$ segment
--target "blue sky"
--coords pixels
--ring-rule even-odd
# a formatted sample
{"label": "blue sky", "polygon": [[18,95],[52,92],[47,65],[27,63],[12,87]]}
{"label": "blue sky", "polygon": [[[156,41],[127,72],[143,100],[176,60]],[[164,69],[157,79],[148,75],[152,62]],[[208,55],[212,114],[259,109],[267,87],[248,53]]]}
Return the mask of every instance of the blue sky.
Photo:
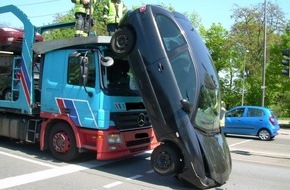
{"label": "blue sky", "polygon": [[[200,16],[202,25],[208,28],[214,23],[221,23],[223,27],[229,29],[233,22],[230,16],[235,3],[240,6],[246,6],[255,5],[259,3],[263,3],[265,0],[122,0],[130,10],[133,5],[152,4],[161,4],[162,2],[166,5],[170,5],[174,7],[176,11],[180,12],[184,12],[186,11],[190,13],[194,11]],[[40,26],[52,23],[55,14],[60,13],[64,14],[68,11],[73,8],[73,3],[71,3],[71,0],[27,0],[23,1],[15,0],[0,0],[0,7],[3,6],[12,4],[18,6],[30,19],[32,23],[36,26]],[[0,14],[0,23],[4,23],[10,26],[17,27],[22,26],[20,22],[11,14]],[[273,2],[278,4],[286,14],[286,19],[290,21],[290,5],[289,0],[270,0]]]}

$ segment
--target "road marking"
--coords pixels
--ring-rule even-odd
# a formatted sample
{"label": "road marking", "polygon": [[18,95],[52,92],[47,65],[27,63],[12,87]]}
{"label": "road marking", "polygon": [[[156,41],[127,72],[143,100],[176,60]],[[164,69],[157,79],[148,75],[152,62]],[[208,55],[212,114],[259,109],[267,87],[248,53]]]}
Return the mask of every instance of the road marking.
{"label": "road marking", "polygon": [[[102,187],[109,189],[107,188],[111,188],[122,184],[125,183],[121,181],[118,181],[111,183],[104,186]],[[139,175],[140,174],[127,178],[125,178],[125,180],[130,181],[143,177],[143,175]]]}
{"label": "road marking", "polygon": [[245,162],[257,163],[258,164],[264,165],[265,163],[265,165],[276,166],[286,167],[290,167],[290,166],[286,164],[273,163],[258,161],[244,159],[232,158],[234,160]]}
{"label": "road marking", "polygon": [[289,153],[287,154],[274,153],[270,152],[257,151],[253,150],[245,149],[233,149],[235,148],[231,149],[231,151],[234,151],[247,152],[252,155],[255,156],[255,155],[260,156],[270,156],[278,158],[289,159],[290,159],[290,155]]}
{"label": "road marking", "polygon": [[144,172],[148,174],[154,173],[154,170],[150,170],[148,171]]}
{"label": "road marking", "polygon": [[108,189],[109,188],[110,188],[123,184],[123,182],[119,181],[115,181],[117,182],[114,182],[104,186],[103,187]]}
{"label": "road marking", "polygon": [[40,165],[52,168],[57,168],[60,166],[57,166],[50,164],[42,162],[27,158],[20,156],[15,155],[8,153],[0,151],[0,154],[14,158],[25,161]]}
{"label": "road marking", "polygon": [[86,161],[88,162],[84,162],[76,164],[71,164],[64,166],[46,170],[41,171],[28,174],[21,175],[13,177],[5,178],[0,180],[0,189],[2,189],[9,188],[26,184],[38,181],[56,177],[76,172],[88,169],[99,166],[101,166],[91,161]]}
{"label": "road marking", "polygon": [[229,149],[230,148],[237,145],[243,144],[254,140],[245,140],[243,141],[229,145]]}
{"label": "road marking", "polygon": [[143,175],[136,175],[129,178],[126,178],[126,180],[133,180],[143,177]]}

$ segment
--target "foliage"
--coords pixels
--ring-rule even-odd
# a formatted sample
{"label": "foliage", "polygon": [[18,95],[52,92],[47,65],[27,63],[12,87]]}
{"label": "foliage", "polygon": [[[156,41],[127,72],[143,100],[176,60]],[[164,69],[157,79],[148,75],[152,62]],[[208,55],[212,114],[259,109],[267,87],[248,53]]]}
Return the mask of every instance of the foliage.
{"label": "foliage", "polygon": [[[235,67],[240,73],[232,80],[239,80],[241,85],[244,76],[245,86],[245,94],[244,103],[250,105],[261,105],[262,67],[263,69],[264,35],[264,4],[258,4],[251,7],[239,7],[237,4],[233,11],[232,18],[236,21],[232,27],[230,33],[231,49],[234,53],[231,54],[231,59],[236,62]],[[271,51],[270,47],[274,44],[279,44],[280,35],[284,26],[284,14],[279,6],[268,1],[267,6],[267,51],[266,92],[265,106],[274,106],[277,102],[275,98],[278,95],[274,93],[272,89],[277,89],[277,86],[271,84],[280,84],[279,80],[281,71],[281,66],[277,67],[277,55],[280,51]],[[230,102],[230,108],[241,103],[241,92],[243,91],[242,86],[237,84],[237,88],[236,92],[240,92],[240,98],[234,102]],[[276,61],[271,62],[273,57],[276,57]],[[244,73],[243,66],[245,66],[245,71]]]}
{"label": "foliage", "polygon": [[[45,40],[61,39],[71,37],[75,36],[74,35],[74,28],[59,28],[61,29],[56,29],[49,31],[44,32],[44,34],[42,34]],[[71,10],[67,13],[69,14],[63,15],[59,14],[55,15],[54,22],[54,24],[59,23],[67,22],[72,21],[74,21],[74,15],[73,10]]]}
{"label": "foliage", "polygon": [[[91,33],[93,33],[96,35],[107,35],[106,28],[106,27],[103,21],[103,14],[104,4],[105,0],[100,0],[95,4],[93,5],[94,9],[93,13],[95,22],[95,24],[91,29]],[[74,28],[63,28],[61,29],[57,29],[50,31],[46,32],[44,35],[45,40],[60,39],[74,37]],[[53,22],[53,24],[70,21],[75,21],[73,8],[67,14],[63,15],[59,14],[55,16],[55,18]]]}

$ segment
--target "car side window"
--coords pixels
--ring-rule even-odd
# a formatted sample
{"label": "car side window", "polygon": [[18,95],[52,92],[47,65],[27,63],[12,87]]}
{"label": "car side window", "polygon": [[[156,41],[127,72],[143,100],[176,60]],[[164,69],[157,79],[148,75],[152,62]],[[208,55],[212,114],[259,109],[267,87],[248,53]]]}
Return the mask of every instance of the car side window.
{"label": "car side window", "polygon": [[248,108],[247,118],[248,117],[262,117],[264,114],[263,110],[259,109],[252,108]]}
{"label": "car side window", "polygon": [[[186,42],[181,32],[177,26],[172,20],[165,16],[160,14],[156,16],[156,20],[158,25],[158,28],[160,32],[160,34],[163,40],[164,45],[167,51],[170,51],[177,48],[178,47],[183,45],[187,43]],[[170,27],[170,31],[169,29]]]}
{"label": "car side window", "polygon": [[226,117],[242,117],[244,112],[244,108],[238,108],[236,109],[231,111],[226,114]]}

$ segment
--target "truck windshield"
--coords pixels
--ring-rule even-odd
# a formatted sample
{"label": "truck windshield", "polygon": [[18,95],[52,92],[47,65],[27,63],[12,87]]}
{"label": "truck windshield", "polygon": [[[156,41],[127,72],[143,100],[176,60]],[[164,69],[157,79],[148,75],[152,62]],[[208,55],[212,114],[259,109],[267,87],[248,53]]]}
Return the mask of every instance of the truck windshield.
{"label": "truck windshield", "polygon": [[138,90],[136,84],[135,86],[135,81],[131,70],[127,59],[122,59],[113,57],[114,59],[114,63],[111,67],[106,67],[102,66],[101,70],[102,74],[102,81],[104,92],[109,95],[122,96],[134,96],[138,95]]}

